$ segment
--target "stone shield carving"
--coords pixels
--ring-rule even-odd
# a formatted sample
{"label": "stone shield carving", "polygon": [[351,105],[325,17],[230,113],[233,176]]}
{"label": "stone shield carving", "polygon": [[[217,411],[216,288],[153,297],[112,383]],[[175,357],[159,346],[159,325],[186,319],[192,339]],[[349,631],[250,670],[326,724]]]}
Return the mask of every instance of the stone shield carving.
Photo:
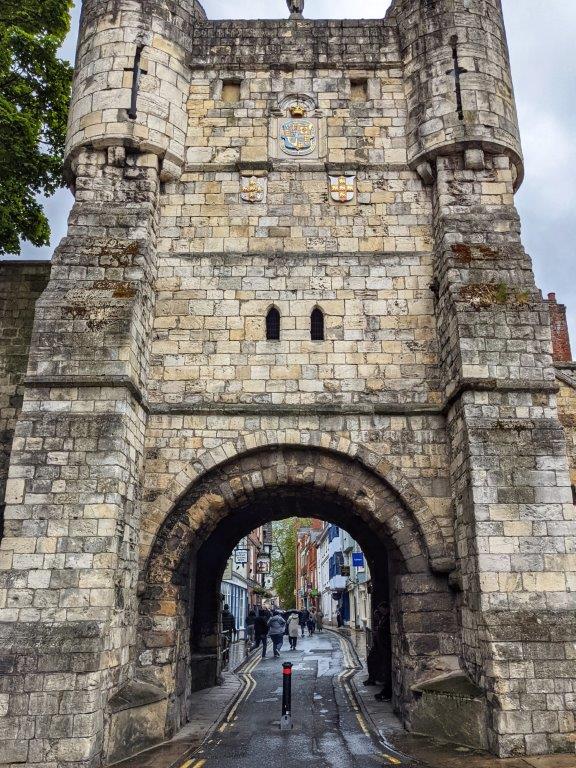
{"label": "stone shield carving", "polygon": [[342,203],[351,202],[355,199],[356,193],[356,174],[341,174],[336,176],[332,175],[329,176],[329,186],[331,199],[336,202]]}
{"label": "stone shield carving", "polygon": [[266,194],[266,180],[255,176],[250,176],[241,178],[241,199],[243,202],[254,203],[260,203],[264,201]]}
{"label": "stone shield carving", "polygon": [[306,118],[292,118],[282,123],[280,133],[281,150],[286,154],[292,156],[305,156],[314,152],[316,148],[318,138],[316,121]]}

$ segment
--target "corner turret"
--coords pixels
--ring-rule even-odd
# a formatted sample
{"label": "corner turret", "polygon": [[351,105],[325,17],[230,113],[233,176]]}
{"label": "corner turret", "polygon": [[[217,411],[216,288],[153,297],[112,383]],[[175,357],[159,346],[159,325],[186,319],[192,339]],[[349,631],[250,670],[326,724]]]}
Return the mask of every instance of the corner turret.
{"label": "corner turret", "polygon": [[157,155],[161,161],[162,179],[167,180],[179,177],[184,162],[187,119],[186,110],[189,88],[189,81],[185,64],[185,41],[190,38],[195,25],[207,18],[198,0],[147,0],[138,4],[127,0],[84,0],[82,12],[66,150],[66,172],[70,183],[74,180],[74,161],[82,148],[104,149],[118,146]]}
{"label": "corner turret", "polygon": [[464,152],[466,165],[471,170],[481,170],[484,162],[483,153],[509,156],[513,167],[516,188],[523,179],[523,162],[506,37],[500,0],[396,0],[389,15],[396,18],[399,27],[408,106],[408,156],[410,165],[424,177],[430,173],[436,156]]}

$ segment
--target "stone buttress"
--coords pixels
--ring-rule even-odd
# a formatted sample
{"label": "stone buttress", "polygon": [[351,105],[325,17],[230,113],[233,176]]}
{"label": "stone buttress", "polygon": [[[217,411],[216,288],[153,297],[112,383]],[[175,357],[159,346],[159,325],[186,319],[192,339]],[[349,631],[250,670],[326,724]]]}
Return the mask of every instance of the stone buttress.
{"label": "stone buttress", "polygon": [[[76,195],[67,234],[54,255],[50,282],[37,304],[24,402],[14,437],[6,494],[5,535],[1,546],[0,609],[0,643],[2,650],[0,765],[100,767],[104,733],[104,709],[111,691],[130,675],[129,646],[134,644],[138,530],[138,503],[145,421],[141,398],[147,375],[149,338],[154,300],[158,201],[161,180],[178,176],[183,161],[186,87],[179,36],[188,36],[196,18],[204,15],[195,2],[106,2],[87,0],[83,8],[67,146],[66,173]],[[141,72],[137,116],[129,117],[134,62],[139,51]]]}
{"label": "stone buttress", "polygon": [[394,6],[401,32],[409,113],[408,140],[409,161],[433,190],[434,213],[436,314],[446,392],[457,549],[463,593],[462,616],[463,661],[468,672],[486,691],[489,707],[489,737],[492,750],[502,756],[570,750],[574,727],[573,707],[576,672],[573,649],[576,632],[573,589],[575,574],[574,536],[576,532],[565,437],[558,416],[548,309],[535,285],[531,262],[522,246],[514,193],[522,178],[522,158],[500,0],[463,0],[428,2],[406,0]]}

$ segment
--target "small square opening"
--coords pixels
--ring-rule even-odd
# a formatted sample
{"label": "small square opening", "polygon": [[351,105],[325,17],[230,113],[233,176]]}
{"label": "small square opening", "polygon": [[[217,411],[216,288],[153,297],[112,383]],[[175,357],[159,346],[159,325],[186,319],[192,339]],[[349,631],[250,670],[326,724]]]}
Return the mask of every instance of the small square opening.
{"label": "small square opening", "polygon": [[240,82],[233,80],[224,80],[222,87],[222,101],[226,103],[236,103],[240,101]]}
{"label": "small square opening", "polygon": [[366,102],[368,99],[368,83],[367,79],[352,79],[351,82],[351,102]]}

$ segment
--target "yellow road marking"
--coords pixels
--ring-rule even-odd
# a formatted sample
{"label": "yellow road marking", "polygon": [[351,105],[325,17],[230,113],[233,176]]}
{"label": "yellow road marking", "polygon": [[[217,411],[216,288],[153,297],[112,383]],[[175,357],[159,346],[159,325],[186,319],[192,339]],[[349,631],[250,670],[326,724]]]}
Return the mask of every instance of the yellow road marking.
{"label": "yellow road marking", "polygon": [[256,687],[257,684],[251,673],[254,671],[261,661],[261,657],[257,657],[252,661],[251,661],[245,670],[241,675],[246,683],[246,687],[228,714],[227,721],[228,723],[233,721],[237,718],[236,713],[238,709],[250,696]]}
{"label": "yellow road marking", "polygon": [[369,735],[369,732],[367,727],[363,719],[360,714],[356,713],[357,720],[361,728],[365,735]]}

